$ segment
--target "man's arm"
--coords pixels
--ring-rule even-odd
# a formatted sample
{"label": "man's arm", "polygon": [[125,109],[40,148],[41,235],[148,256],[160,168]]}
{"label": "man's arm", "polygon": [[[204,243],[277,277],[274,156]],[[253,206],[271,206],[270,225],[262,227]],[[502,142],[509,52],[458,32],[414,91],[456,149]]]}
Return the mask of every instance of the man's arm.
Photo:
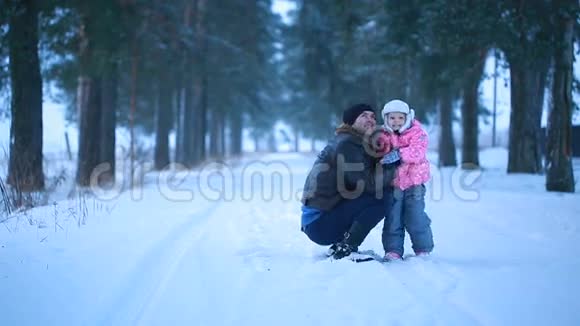
{"label": "man's arm", "polygon": [[351,142],[346,141],[338,144],[337,149],[337,181],[338,189],[343,195],[348,194],[359,194],[363,192],[374,192],[375,182],[373,174],[373,167],[369,165],[371,163],[361,146]]}

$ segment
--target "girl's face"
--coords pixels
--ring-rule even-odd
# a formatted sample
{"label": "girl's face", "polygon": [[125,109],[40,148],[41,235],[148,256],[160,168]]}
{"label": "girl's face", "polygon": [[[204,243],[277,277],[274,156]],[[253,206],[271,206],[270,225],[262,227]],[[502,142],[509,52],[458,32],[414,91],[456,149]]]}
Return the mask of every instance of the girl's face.
{"label": "girl's face", "polygon": [[393,131],[397,131],[405,124],[406,118],[406,114],[398,112],[387,113],[387,124]]}

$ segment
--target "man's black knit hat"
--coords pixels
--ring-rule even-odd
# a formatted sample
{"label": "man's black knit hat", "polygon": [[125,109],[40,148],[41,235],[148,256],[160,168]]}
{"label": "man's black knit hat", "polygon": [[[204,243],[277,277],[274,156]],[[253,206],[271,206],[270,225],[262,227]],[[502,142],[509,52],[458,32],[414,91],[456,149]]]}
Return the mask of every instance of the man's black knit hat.
{"label": "man's black knit hat", "polygon": [[350,107],[346,109],[343,113],[342,121],[346,124],[351,125],[354,123],[359,116],[361,114],[365,111],[370,111],[374,113],[375,112],[373,108],[368,104],[360,103],[362,104],[357,104]]}

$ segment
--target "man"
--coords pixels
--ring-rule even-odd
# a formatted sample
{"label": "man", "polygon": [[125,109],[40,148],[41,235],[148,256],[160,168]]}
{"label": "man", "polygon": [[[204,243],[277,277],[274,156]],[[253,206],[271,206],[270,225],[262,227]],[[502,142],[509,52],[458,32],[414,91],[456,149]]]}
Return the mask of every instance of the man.
{"label": "man", "polygon": [[336,135],[319,154],[306,180],[302,202],[302,231],[314,242],[320,245],[330,245],[329,254],[338,260],[356,252],[368,234],[384,217],[386,210],[391,204],[392,190],[390,186],[394,173],[392,169],[383,171],[371,141],[376,125],[374,109],[369,104],[357,104],[343,111],[342,123],[336,130]]}

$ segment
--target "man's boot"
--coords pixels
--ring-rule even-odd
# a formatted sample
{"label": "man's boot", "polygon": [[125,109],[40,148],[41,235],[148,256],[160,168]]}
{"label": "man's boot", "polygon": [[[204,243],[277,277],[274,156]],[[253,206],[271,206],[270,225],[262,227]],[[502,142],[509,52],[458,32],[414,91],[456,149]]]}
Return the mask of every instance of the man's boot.
{"label": "man's boot", "polygon": [[362,225],[359,222],[355,221],[347,232],[345,232],[344,237],[340,242],[333,245],[334,249],[332,256],[335,259],[340,259],[350,255],[353,252],[357,252],[360,245],[364,240],[370,231]]}

